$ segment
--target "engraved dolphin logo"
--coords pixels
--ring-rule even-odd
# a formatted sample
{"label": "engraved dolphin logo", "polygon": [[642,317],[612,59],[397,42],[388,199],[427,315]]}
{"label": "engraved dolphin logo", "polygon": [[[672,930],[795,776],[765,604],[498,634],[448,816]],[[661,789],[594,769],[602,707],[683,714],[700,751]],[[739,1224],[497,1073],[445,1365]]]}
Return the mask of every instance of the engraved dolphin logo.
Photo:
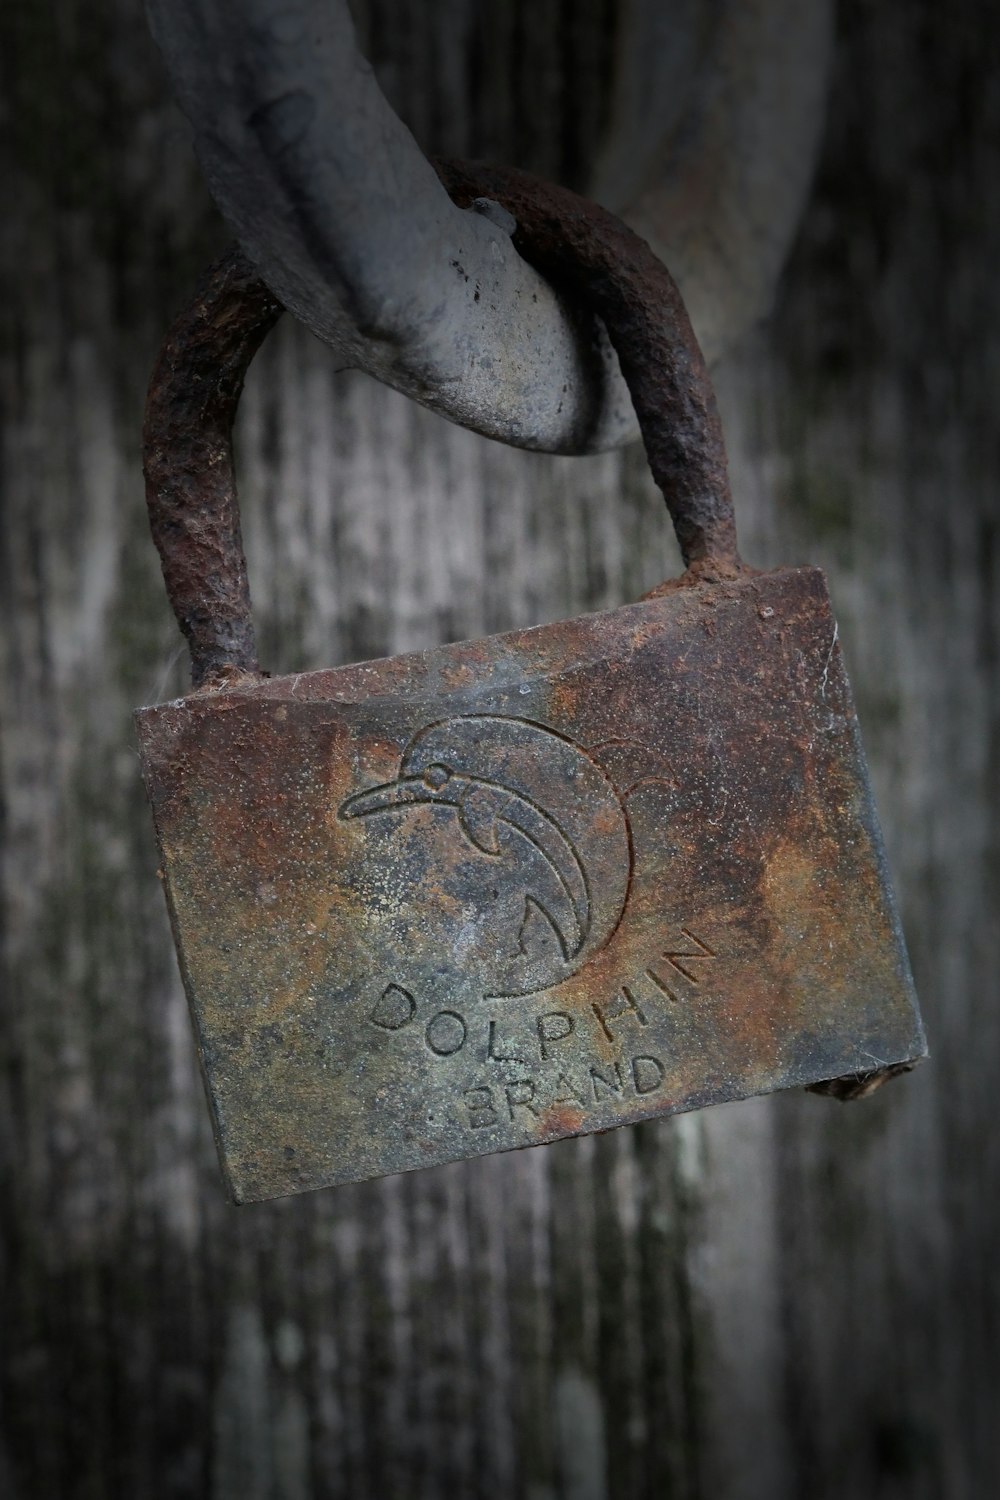
{"label": "engraved dolphin logo", "polygon": [[[338,808],[340,819],[384,819],[426,806],[455,810],[457,825],[468,844],[480,854],[505,863],[494,893],[515,933],[515,948],[504,948],[503,928],[481,929],[476,958],[488,994],[494,998],[533,993],[564,980],[611,941],[625,909],[632,873],[631,829],[624,803],[641,782],[662,779],[662,760],[646,766],[650,754],[626,740],[612,740],[588,750],[548,726],[516,716],[467,713],[420,728],[404,749],[396,778],[348,795]],[[456,866],[441,873],[453,893],[474,889],[472,867]],[[465,965],[463,944],[472,929],[464,928],[455,939],[454,963]]]}
{"label": "engraved dolphin logo", "polygon": [[[460,829],[475,848],[488,856],[501,857],[501,830],[512,829],[540,855],[555,876],[557,892],[562,896],[555,911],[551,900],[545,905],[530,895],[526,897],[525,926],[537,911],[552,925],[565,960],[577,958],[590,932],[592,916],[588,877],[580,856],[559,818],[503,779],[496,752],[497,729],[509,739],[509,721],[476,715],[459,722],[480,729],[473,745],[462,745],[457,756],[453,722],[428,727],[413,740],[404,754],[397,779],[359,792],[346,799],[339,810],[342,818],[366,817],[428,803],[456,808]],[[551,736],[539,727],[538,737]]]}

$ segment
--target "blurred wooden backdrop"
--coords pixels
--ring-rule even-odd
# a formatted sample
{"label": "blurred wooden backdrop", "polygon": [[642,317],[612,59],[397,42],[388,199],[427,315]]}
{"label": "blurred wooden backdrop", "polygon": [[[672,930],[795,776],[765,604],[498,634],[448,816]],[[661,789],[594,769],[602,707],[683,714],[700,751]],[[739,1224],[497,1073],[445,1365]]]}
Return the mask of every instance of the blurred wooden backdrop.
{"label": "blurred wooden backdrop", "polygon": [[[224,1203],[168,932],[129,719],[131,707],[182,691],[184,663],[145,526],[137,449],[144,383],[160,333],[225,233],[211,210],[135,0],[10,0],[0,18],[6,143],[2,334],[3,486],[0,558],[3,867],[0,1494],[7,1500],[453,1499],[974,1500],[1000,1493],[1000,1230],[997,610],[1000,344],[1000,17],[984,0],[844,0],[820,173],[773,318],[719,373],[746,554],[756,564],[813,559],[829,569],[933,1050],[932,1063],[856,1107],[791,1095],[528,1152],[237,1211]],[[638,451],[580,461],[530,457],[456,430],[364,377],[336,371],[330,353],[286,320],[251,373],[239,435],[244,512],[265,661],[275,670],[303,669],[562,616],[632,598],[673,565],[667,528]],[[513,161],[582,187],[608,123],[615,0],[370,1],[358,8],[363,39],[391,96],[426,147]]]}

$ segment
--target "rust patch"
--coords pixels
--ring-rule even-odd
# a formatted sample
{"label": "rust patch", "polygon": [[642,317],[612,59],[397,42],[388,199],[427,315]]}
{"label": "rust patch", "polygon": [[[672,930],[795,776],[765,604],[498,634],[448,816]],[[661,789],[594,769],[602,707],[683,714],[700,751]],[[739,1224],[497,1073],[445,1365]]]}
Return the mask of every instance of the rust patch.
{"label": "rust patch", "polygon": [[233,465],[232,428],[247,369],[259,345],[284,310],[239,253],[230,252],[206,272],[194,298],[171,327],[157,358],[148,393],[143,434],[143,462],[151,530],[161,558],[168,594],[192,655],[194,686],[208,680],[234,683],[258,670]]}

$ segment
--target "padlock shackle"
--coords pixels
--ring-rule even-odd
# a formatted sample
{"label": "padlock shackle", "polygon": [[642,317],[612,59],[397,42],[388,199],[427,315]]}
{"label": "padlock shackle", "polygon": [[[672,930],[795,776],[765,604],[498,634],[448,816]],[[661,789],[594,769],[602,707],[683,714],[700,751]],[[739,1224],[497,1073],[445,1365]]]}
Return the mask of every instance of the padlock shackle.
{"label": "padlock shackle", "polygon": [[229,251],[204,273],[193,300],[175,320],[159,350],[148,390],[143,431],[143,464],[150,529],[160,555],[168,597],[191,651],[193,687],[232,673],[259,673],[235,479],[232,430],[247,368],[264,338],[284,310],[238,251]]}
{"label": "padlock shackle", "polygon": [[687,570],[727,573],[741,569],[722,427],[707,367],[677,285],[645,240],[609,211],[576,193],[516,169],[438,159],[434,164],[450,196],[463,207],[482,197],[499,202],[518,222],[512,238],[517,251],[554,283],[603,321],[631,395],[652,474],[666,501]]}
{"label": "padlock shackle", "polygon": [[[612,214],[576,194],[513,169],[439,160],[435,165],[451,197],[463,207],[485,197],[502,205],[517,221],[512,242],[524,258],[603,320],[631,393],[652,473],[666,500],[690,579],[731,575],[741,570],[721,423],[705,363],[675,282],[645,242]],[[259,674],[233,463],[232,429],[246,371],[259,346],[284,309],[238,251],[231,251],[208,270],[193,301],[173,324],[161,348],[150,383],[143,434],[143,462],[150,522],[172,607],[190,646],[194,687],[239,673]]]}

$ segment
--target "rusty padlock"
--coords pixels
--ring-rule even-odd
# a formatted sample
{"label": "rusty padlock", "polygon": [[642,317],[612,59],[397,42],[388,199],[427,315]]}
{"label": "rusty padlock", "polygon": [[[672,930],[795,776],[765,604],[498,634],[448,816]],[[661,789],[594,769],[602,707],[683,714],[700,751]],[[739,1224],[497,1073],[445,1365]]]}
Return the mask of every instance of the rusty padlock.
{"label": "rusty padlock", "polygon": [[255,1200],[543,1142],[801,1084],[849,1098],[922,1057],[925,1045],[823,573],[811,567],[756,573],[739,562],[721,433],[709,380],[673,282],[642,241],[600,209],[519,173],[439,167],[457,202],[488,192],[516,216],[518,249],[602,315],[630,386],[654,474],[665,494],[688,570],[681,579],[615,611],[399,657],[271,680],[257,669],[232,467],[231,426],[247,363],[281,308],[237,255],[220,264],[166,340],[151,389],[145,437],[149,511],[172,603],[193,650],[195,692],[137,714],[143,771],[155,819],[169,908],[226,1178],[235,1201]]}

